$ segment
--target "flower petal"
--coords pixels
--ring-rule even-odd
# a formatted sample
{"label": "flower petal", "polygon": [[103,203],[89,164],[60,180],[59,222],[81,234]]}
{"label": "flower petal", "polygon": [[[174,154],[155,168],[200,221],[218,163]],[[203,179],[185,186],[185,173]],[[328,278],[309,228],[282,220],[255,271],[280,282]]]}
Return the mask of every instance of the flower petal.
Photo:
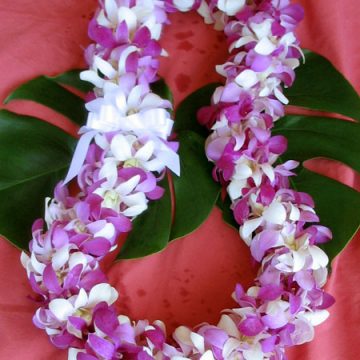
{"label": "flower petal", "polygon": [[268,222],[279,225],[283,225],[283,224],[286,220],[286,219],[287,214],[285,208],[281,203],[277,202],[273,202],[269,207],[264,210],[263,214],[263,218]]}
{"label": "flower petal", "polygon": [[235,78],[235,82],[240,86],[246,89],[248,89],[258,83],[258,78],[256,74],[253,70],[247,69],[243,71]]}
{"label": "flower petal", "polygon": [[108,360],[113,359],[113,356],[115,349],[114,345],[109,341],[105,340],[98,336],[93,334],[89,334],[88,339],[88,343],[91,348],[101,359]]}
{"label": "flower petal", "polygon": [[101,73],[110,79],[114,78],[115,77],[117,72],[116,71],[108,62],[104,60],[99,56],[95,56],[94,59],[94,64],[97,69],[100,70]]}
{"label": "flower petal", "polygon": [[244,222],[243,226],[240,227],[240,235],[247,244],[250,245],[250,240],[249,238],[253,232],[254,231],[260,226],[263,221],[263,218],[261,217],[253,219],[249,220],[248,220]]}
{"label": "flower petal", "polygon": [[135,158],[140,160],[143,161],[148,161],[151,157],[153,154],[155,146],[153,141],[149,141],[145,144],[136,152],[135,157]]}
{"label": "flower petal", "polygon": [[52,261],[52,266],[55,271],[58,270],[68,261],[69,257],[69,247],[70,246],[66,245],[61,248],[57,250],[53,256]]}
{"label": "flower petal", "polygon": [[75,310],[73,306],[68,300],[59,298],[52,300],[49,304],[49,309],[56,318],[60,321],[66,321],[68,317],[69,316],[70,316],[74,313],[74,309]]}
{"label": "flower petal", "polygon": [[265,37],[261,39],[255,47],[254,49],[258,54],[263,55],[269,55],[276,49],[276,45],[267,37]]}
{"label": "flower petal", "polygon": [[115,228],[113,224],[111,223],[107,223],[103,228],[94,234],[94,237],[102,237],[106,239],[112,239],[115,234]]}
{"label": "flower petal", "polygon": [[138,86],[133,87],[130,92],[128,96],[127,102],[129,110],[137,111],[140,104],[140,100],[143,90],[141,85],[136,85]]}
{"label": "flower petal", "polygon": [[127,139],[122,134],[118,134],[112,139],[111,144],[111,150],[116,159],[120,161],[125,161],[128,159],[132,157],[130,144],[129,143]]}
{"label": "flower petal", "polygon": [[311,323],[311,325],[315,326],[319,325],[325,321],[329,316],[330,315],[328,311],[326,310],[317,310],[313,312],[307,312],[302,315]]}
{"label": "flower petal", "polygon": [[83,288],[81,288],[77,297],[74,304],[75,309],[78,309],[86,306],[88,301],[88,296],[86,292]]}
{"label": "flower petal", "polygon": [[225,315],[222,315],[220,320],[217,326],[218,328],[222,329],[228,334],[233,337],[238,338],[240,337],[240,334],[238,329],[236,325],[229,315],[223,314]]}
{"label": "flower petal", "polygon": [[104,301],[105,302],[109,305],[113,304],[115,302],[118,297],[118,292],[112,287],[109,284],[105,283],[100,283],[102,284],[95,285],[91,290],[89,294],[89,298],[87,306],[88,307],[92,308],[93,307],[97,304]]}
{"label": "flower petal", "polygon": [[316,270],[320,268],[324,268],[328,265],[329,259],[325,252],[323,250],[316,246],[310,246],[309,249],[309,251],[312,257],[313,262],[312,267],[313,270]]}
{"label": "flower petal", "polygon": [[213,352],[210,350],[207,351],[201,356],[199,360],[215,360],[214,355],[213,357]]}
{"label": "flower petal", "polygon": [[[203,336],[200,335],[194,332],[191,332],[190,337],[193,344],[197,350],[201,353],[203,353],[205,350],[205,344]],[[203,359],[211,359],[207,357],[206,357]]]}

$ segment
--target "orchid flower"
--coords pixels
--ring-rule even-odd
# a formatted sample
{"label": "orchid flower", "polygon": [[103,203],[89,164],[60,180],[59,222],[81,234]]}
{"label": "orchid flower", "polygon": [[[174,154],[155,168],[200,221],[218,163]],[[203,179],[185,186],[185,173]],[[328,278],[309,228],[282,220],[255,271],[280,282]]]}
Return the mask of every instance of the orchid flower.
{"label": "orchid flower", "polygon": [[79,294],[73,296],[68,299],[54,299],[49,304],[49,309],[54,316],[61,322],[66,322],[70,316],[77,316],[83,318],[87,322],[89,322],[91,318],[90,314],[93,308],[98,304],[102,302],[106,302],[109,305],[113,304],[116,300],[118,296],[117,291],[107,283],[102,283],[93,287],[88,295],[84,289],[80,289]]}

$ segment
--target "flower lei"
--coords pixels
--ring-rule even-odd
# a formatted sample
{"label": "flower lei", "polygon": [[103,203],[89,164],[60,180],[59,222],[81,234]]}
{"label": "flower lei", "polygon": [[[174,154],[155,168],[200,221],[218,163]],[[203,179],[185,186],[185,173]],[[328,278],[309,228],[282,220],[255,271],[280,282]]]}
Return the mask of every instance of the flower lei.
{"label": "flower lei", "polygon": [[[297,164],[294,160],[276,166],[277,159],[287,148],[286,138],[270,134],[273,122],[283,115],[287,100],[282,91],[282,85],[291,86],[301,53],[293,31],[303,16],[301,6],[289,4],[289,0],[101,0],[99,9],[89,26],[89,35],[94,42],[85,52],[90,69],[81,73],[81,78],[95,85],[93,96],[85,105],[89,112],[87,125],[80,129],[81,135],[67,178],[56,186],[54,199],[46,199],[45,230],[42,218],[34,223],[29,256],[23,253],[21,258],[33,290],[40,295],[42,302],[33,319],[35,325],[46,331],[55,346],[69,349],[69,359],[87,360],[96,359],[243,359],[248,360],[285,359],[285,348],[313,340],[315,326],[328,318],[327,308],[333,303],[333,298],[322,290],[327,278],[328,256],[316,245],[331,239],[331,231],[323,226],[310,224],[318,221],[310,195],[289,189],[289,178]],[[107,283],[98,263],[104,256],[115,249],[117,236],[131,230],[131,221],[147,209],[148,201],[159,199],[165,191],[156,184],[165,174],[167,168],[179,175],[178,143],[168,140],[173,124],[170,115],[171,104],[150,91],[150,84],[157,80],[158,57],[166,54],[158,42],[164,25],[168,23],[167,12],[197,10],[208,23],[215,23],[216,29],[225,31],[231,55],[226,63],[217,67],[217,71],[225,77],[225,84],[214,91],[211,106],[199,110],[199,121],[213,130],[206,143],[206,155],[215,165],[212,177],[226,185],[240,233],[260,267],[254,286],[246,291],[238,284],[232,296],[239,306],[224,311],[217,326],[203,324],[192,330],[182,325],[175,330],[172,342],[167,342],[165,326],[160,320],[151,324],[146,320],[134,322],[124,315],[117,316],[113,305],[118,297],[117,291]],[[76,176],[79,189],[77,196],[70,195],[67,183]]]}

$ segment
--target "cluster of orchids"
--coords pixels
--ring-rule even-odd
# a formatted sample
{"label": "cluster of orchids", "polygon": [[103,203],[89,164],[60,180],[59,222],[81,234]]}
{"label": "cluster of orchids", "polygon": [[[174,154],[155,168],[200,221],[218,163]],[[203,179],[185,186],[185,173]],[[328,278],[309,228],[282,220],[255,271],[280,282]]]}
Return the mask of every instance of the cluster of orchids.
{"label": "cluster of orchids", "polygon": [[[277,160],[287,148],[286,138],[271,135],[272,124],[284,114],[284,105],[288,101],[281,90],[294,82],[294,69],[300,64],[301,52],[294,31],[303,16],[301,7],[282,0],[103,0],[89,26],[89,36],[95,42],[87,48],[85,55],[90,69],[81,73],[81,78],[95,85],[86,105],[89,112],[87,124],[79,130],[81,135],[67,178],[56,186],[53,199],[46,199],[45,219],[34,222],[29,256],[23,252],[21,259],[33,290],[37,293],[40,305],[33,318],[34,325],[46,331],[55,347],[68,349],[70,360],[154,359],[249,360],[285,360],[285,348],[310,341],[314,335],[314,326],[325,320],[333,298],[321,289],[326,282],[328,257],[317,245],[331,239],[331,231],[319,224],[310,195],[289,189],[289,179],[298,163],[291,161],[278,164]],[[169,12],[195,10],[217,29],[225,32],[229,46],[230,58],[216,69],[225,79],[224,85],[217,88],[212,97],[211,106],[199,110],[199,121],[212,131],[205,145],[207,157],[214,163],[213,177],[226,186],[241,237],[249,246],[253,257],[259,264],[259,272],[253,286],[246,291],[238,284],[232,296],[238,305],[232,309],[224,310],[217,325],[201,324],[193,330],[183,325],[176,329],[171,340],[167,338],[165,326],[160,320],[152,323],[146,320],[134,321],[125,316],[117,314],[114,306],[119,294],[108,282],[99,265],[104,256],[116,248],[119,235],[131,231],[132,220],[147,209],[148,202],[161,198],[165,190],[157,185],[169,169],[179,176],[178,142],[168,141],[173,124],[170,114],[171,104],[151,91],[151,84],[158,79],[159,57],[166,54],[158,42]],[[69,182],[76,177],[77,195],[69,191]]]}

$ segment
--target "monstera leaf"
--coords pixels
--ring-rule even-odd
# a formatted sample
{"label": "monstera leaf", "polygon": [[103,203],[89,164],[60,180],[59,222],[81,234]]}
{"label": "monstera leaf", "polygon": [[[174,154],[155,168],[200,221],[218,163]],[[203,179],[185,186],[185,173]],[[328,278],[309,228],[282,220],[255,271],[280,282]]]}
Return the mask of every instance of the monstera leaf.
{"label": "monstera leaf", "polygon": [[[28,249],[28,243],[31,238],[31,224],[36,219],[44,216],[45,197],[51,197],[56,183],[64,178],[68,169],[76,143],[75,139],[57,127],[36,118],[17,114],[4,110],[0,110],[0,193],[2,201],[0,203],[0,233],[19,248]],[[75,70],[53,78],[41,76],[21,86],[8,96],[5,102],[19,99],[36,102],[46,106],[64,115],[77,124],[83,124],[86,117],[83,99],[68,89],[70,88],[83,92],[88,90],[88,85],[79,79],[79,71]],[[68,88],[61,86],[65,84]]]}
{"label": "monstera leaf", "polygon": [[[285,160],[292,158],[301,162],[318,157],[322,157],[336,160],[350,166],[355,172],[360,172],[360,124],[356,122],[345,121],[332,118],[305,116],[287,116],[276,123],[274,133],[285,135],[288,140],[288,150],[282,160]],[[306,65],[300,67],[297,71],[297,78],[293,86],[284,92],[291,104],[306,108],[336,113],[360,120],[360,98],[353,88],[328,60],[310,51],[305,51]],[[341,252],[357,231],[360,225],[360,193],[353,189],[325,176],[317,174],[301,166],[297,177],[293,179],[294,184],[298,190],[310,193],[314,198],[317,212],[323,225],[329,226],[333,233],[333,240],[323,246],[331,259]]]}
{"label": "monstera leaf", "polygon": [[27,248],[31,235],[31,224],[37,217],[43,217],[45,197],[52,195],[54,186],[66,173],[71,159],[75,144],[75,139],[56,127],[34,118],[14,114],[5,110],[0,110],[0,165],[1,169],[0,182],[0,234],[12,241],[15,245],[21,248]]}
{"label": "monstera leaf", "polygon": [[360,121],[360,107],[359,96],[348,81],[344,77],[328,60],[321,56],[308,50],[304,50],[305,60],[305,64],[299,67],[296,71],[297,76],[293,85],[289,88],[285,89],[284,94],[289,100],[290,105],[297,106],[314,110],[319,110],[344,115]]}
{"label": "monstera leaf", "polygon": [[27,100],[39,103],[48,107],[63,115],[79,125],[83,125],[86,119],[87,114],[84,108],[84,100],[80,97],[71,92],[62,86],[61,84],[70,86],[78,89],[79,90],[86,90],[86,87],[76,80],[76,72],[75,71],[53,78],[43,76],[38,77],[22,85],[9,95],[5,101],[7,103],[13,100]]}

